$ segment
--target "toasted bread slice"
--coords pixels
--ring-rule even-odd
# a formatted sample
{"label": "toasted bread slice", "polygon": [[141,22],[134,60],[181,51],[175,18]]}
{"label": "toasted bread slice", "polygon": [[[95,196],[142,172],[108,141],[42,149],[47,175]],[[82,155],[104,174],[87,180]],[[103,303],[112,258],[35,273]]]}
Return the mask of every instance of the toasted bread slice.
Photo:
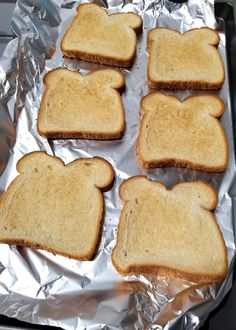
{"label": "toasted bread slice", "polygon": [[3,195],[0,201],[0,243],[17,244],[46,250],[76,259],[89,260],[93,257],[100,237],[100,231],[103,215],[103,197],[101,191],[109,188],[114,178],[114,172],[112,167],[106,160],[99,158],[78,159],[65,166],[59,158],[50,156],[43,152],[32,152],[20,159],[17,164],[17,169],[20,175],[14,180]]}
{"label": "toasted bread slice", "polygon": [[141,122],[137,146],[137,153],[142,165],[146,168],[169,166],[184,167],[188,167],[192,169],[214,172],[220,172],[225,170],[228,162],[228,151],[227,140],[222,126],[218,118],[224,113],[224,105],[222,100],[216,96],[212,95],[190,96],[182,102],[175,97],[157,92],[151,93],[142,98],[141,105],[143,116]]}
{"label": "toasted bread slice", "polygon": [[122,99],[118,91],[124,87],[124,77],[121,73],[111,69],[93,71],[83,76],[78,72],[71,71],[63,68],[57,68],[44,76],[45,89],[40,106],[38,118],[38,130],[40,134],[49,138],[79,138],[102,139],[116,139],[121,137],[125,128],[125,120]]}
{"label": "toasted bread slice", "polygon": [[159,89],[206,89],[211,90],[218,89],[224,84],[224,68],[222,60],[216,47],[219,43],[220,39],[217,32],[209,28],[203,28],[190,30],[182,34],[174,30],[170,30],[165,28],[155,28],[149,32],[148,37],[149,61],[147,74],[149,87]]}
{"label": "toasted bread slice", "polygon": [[183,278],[192,281],[202,283],[221,282],[227,274],[227,251],[222,234],[211,210],[215,209],[217,202],[217,194],[212,186],[202,181],[184,182],[176,184],[169,190],[161,183],[157,181],[150,181],[143,176],[131,178],[123,182],[120,188],[120,196],[124,203],[124,207],[121,213],[118,230],[117,242],[112,254],[112,260],[115,267],[121,274],[128,274],[151,273],[171,277]]}
{"label": "toasted bread slice", "polygon": [[70,26],[66,32],[61,42],[61,48],[64,55],[71,58],[75,58],[87,61],[115,66],[130,67],[135,57],[136,49],[136,34],[140,33],[142,29],[142,20],[140,16],[134,13],[119,13],[108,15],[107,12],[96,4],[82,4],[77,7],[77,15],[73,20]]}

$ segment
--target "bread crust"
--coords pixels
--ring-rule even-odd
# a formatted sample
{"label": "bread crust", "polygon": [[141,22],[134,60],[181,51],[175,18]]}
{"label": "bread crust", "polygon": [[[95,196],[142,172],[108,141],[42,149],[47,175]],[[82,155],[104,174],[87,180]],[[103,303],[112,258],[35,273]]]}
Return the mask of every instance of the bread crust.
{"label": "bread crust", "polygon": [[[176,278],[185,279],[189,281],[201,284],[219,283],[223,281],[227,275],[228,268],[227,255],[227,250],[222,233],[218,224],[212,212],[211,212],[211,216],[213,220],[212,224],[213,223],[218,234],[221,245],[224,252],[224,268],[221,274],[217,274],[213,273],[203,274],[196,272],[188,272],[173,268],[155,264],[133,264],[123,269],[116,261],[114,256],[115,252],[119,245],[121,246],[121,235],[118,234],[121,230],[121,222],[125,222],[125,214],[124,210],[128,202],[122,195],[122,186],[127,182],[132,182],[138,179],[143,178],[155,184],[159,184],[168,191],[174,190],[177,187],[186,185],[187,182],[179,182],[169,188],[165,186],[162,182],[158,181],[153,181],[142,175],[137,176],[131,177],[123,182],[120,186],[119,191],[120,198],[123,203],[123,208],[121,212],[118,227],[118,232],[116,245],[112,252],[111,260],[114,266],[118,272],[124,275],[151,274],[172,278]],[[214,199],[212,203],[209,208],[201,207],[209,211],[214,211],[218,201],[217,190],[205,180],[195,180],[190,183],[198,183],[206,185],[211,191],[213,193]]]}
{"label": "bread crust", "polygon": [[191,274],[183,271],[165,267],[161,265],[160,266],[154,265],[133,265],[128,268],[124,271],[123,269],[119,267],[119,265],[115,263],[114,259],[112,259],[113,264],[117,270],[117,271],[123,275],[127,275],[148,274],[152,274],[160,276],[164,276],[170,278],[175,278],[188,280],[188,281],[200,284],[204,284],[219,283],[223,281],[227,275],[228,267],[225,268],[224,273],[221,274],[223,275],[216,275],[213,273],[208,275],[204,275],[199,273],[191,273]]}
{"label": "bread crust", "polygon": [[80,254],[76,254],[66,253],[65,251],[58,249],[51,248],[49,245],[43,244],[38,243],[33,241],[21,239],[17,239],[7,238],[8,237],[1,239],[1,243],[20,246],[35,249],[41,249],[51,253],[74,259],[84,261],[88,260],[92,260],[95,254],[97,249],[97,245],[96,245],[92,248],[96,251],[93,254],[93,252],[86,254],[85,253],[82,257]]}
{"label": "bread crust", "polygon": [[[145,119],[147,115],[147,111],[145,109],[143,102],[144,98],[157,94],[159,92],[152,92],[142,98],[140,103],[141,109],[142,118],[141,119],[139,133],[136,145],[136,154],[138,159],[141,166],[148,169],[149,168],[165,167],[188,168],[194,170],[209,172],[216,172],[214,173],[222,172],[226,169],[228,162],[229,155],[227,139],[225,132],[221,123],[217,121],[218,126],[221,131],[222,139],[223,137],[226,152],[224,156],[224,161],[221,166],[206,166],[200,163],[190,161],[182,159],[176,159],[171,157],[169,158],[164,158],[147,160],[142,157],[140,150],[140,145],[143,138],[143,133],[145,129]],[[215,98],[217,102],[221,102],[221,109],[218,115],[213,116],[220,119],[224,112],[224,104],[222,100],[216,96],[211,94],[203,94],[205,95],[189,96],[181,101],[174,95],[168,95],[168,99],[174,99],[178,101],[182,104],[187,101],[201,97],[201,96]]]}
{"label": "bread crust", "polygon": [[[43,118],[47,100],[50,95],[49,88],[49,81],[51,76],[56,74],[63,70],[65,70],[71,73],[76,74],[77,72],[61,68],[57,68],[50,71],[44,76],[43,80],[45,88],[40,105],[38,114],[37,129],[39,134],[49,139],[80,139],[103,140],[112,140],[121,139],[124,133],[125,129],[125,116],[123,104],[122,99],[120,94],[124,91],[125,85],[125,80],[124,75],[119,72],[114,70],[115,72],[120,74],[120,84],[118,84],[116,88],[113,88],[113,92],[119,95],[119,102],[120,114],[122,118],[121,121],[120,129],[116,131],[110,132],[109,131],[97,132],[86,130],[88,131],[83,130],[83,132],[72,130],[68,131],[63,131],[55,129],[51,130],[44,129],[43,124]],[[94,70],[82,76],[87,77],[92,76],[99,72],[107,71],[109,69],[103,69],[99,70]]]}
{"label": "bread crust", "polygon": [[[156,81],[151,78],[150,50],[154,41],[150,38],[150,34],[156,29],[169,30],[165,28],[156,28],[149,31],[147,41],[147,46],[149,54],[149,58],[147,70],[147,78],[148,86],[152,89],[168,89],[183,90],[187,89],[204,90],[219,90],[222,86],[224,82],[225,78],[225,73],[219,81],[211,82],[202,80],[194,81],[175,80],[163,81]],[[210,30],[215,33],[216,38],[216,42],[209,44],[211,46],[215,46],[217,49],[218,43],[219,45],[220,39],[218,33],[214,30],[206,27],[200,29]],[[200,30],[197,28],[189,30],[182,34],[182,33],[176,30],[170,30],[180,35],[185,35],[195,31]],[[224,66],[222,58],[219,53],[219,59],[221,67],[224,73]]]}
{"label": "bread crust", "polygon": [[155,160],[149,161],[148,162],[142,159],[139,153],[136,151],[137,156],[142,167],[147,169],[158,168],[170,167],[181,168],[185,168],[193,170],[203,171],[204,172],[219,173],[223,172],[227,166],[227,165],[226,161],[223,166],[213,167],[207,167],[200,164],[192,163],[187,161],[174,159],[163,159],[159,161]]}
{"label": "bread crust", "polygon": [[147,73],[148,85],[151,89],[155,89],[178,90],[188,90],[186,89],[193,90],[219,90],[222,86],[224,82],[225,78],[222,78],[222,80],[218,82],[214,83],[210,83],[206,81],[196,81],[186,82],[178,80],[174,81],[166,82],[156,82],[151,80],[150,75],[151,74]]}
{"label": "bread crust", "polygon": [[[133,14],[140,18],[140,22],[139,26],[133,28],[134,31],[135,45],[130,56],[126,58],[124,58],[117,56],[115,57],[103,56],[100,54],[92,53],[88,53],[81,51],[77,49],[66,49],[65,44],[65,40],[67,37],[69,32],[77,18],[83,6],[85,6],[88,4],[80,4],[77,8],[77,14],[72,21],[69,27],[65,33],[62,39],[61,44],[61,48],[63,55],[70,58],[79,59],[85,61],[113,66],[123,67],[127,67],[127,68],[131,66],[135,58],[136,54],[136,47],[137,37],[142,31],[142,20],[140,16],[134,13]],[[97,6],[97,8],[101,9],[107,15],[112,17],[117,16],[124,14],[125,13],[118,13],[108,14],[107,11],[96,4],[93,4],[93,6]]]}
{"label": "bread crust", "polygon": [[110,57],[102,57],[101,55],[84,53],[77,50],[67,50],[63,49],[63,46],[61,46],[63,54],[67,57],[69,58],[82,60],[88,62],[95,63],[112,66],[122,67],[127,68],[131,67],[136,55],[136,51],[128,60],[123,60],[118,58],[114,59]]}
{"label": "bread crust", "polygon": [[124,123],[124,127],[116,133],[113,133],[113,134],[109,132],[105,133],[95,133],[87,131],[88,132],[79,133],[75,131],[71,131],[70,133],[55,131],[51,132],[45,131],[41,128],[38,128],[38,130],[39,134],[49,139],[79,139],[100,140],[117,140],[121,139],[124,133],[125,125]]}
{"label": "bread crust", "polygon": [[75,159],[75,160],[65,165],[63,161],[59,158],[55,156],[49,156],[46,152],[40,151],[35,151],[29,153],[19,160],[16,167],[19,174],[11,183],[1,199],[0,200],[0,208],[2,207],[3,199],[7,199],[14,193],[19,181],[25,173],[24,164],[35,156],[40,157],[52,157],[54,162],[61,166],[67,167],[67,168],[80,163],[85,163],[92,160],[102,162],[107,168],[109,173],[105,178],[104,182],[98,186],[94,184],[94,188],[99,194],[102,207],[99,211],[99,218],[96,224],[96,235],[97,239],[89,243],[91,247],[88,252],[82,254],[77,252],[69,253],[64,249],[61,249],[54,246],[37,241],[37,239],[26,239],[22,237],[20,238],[7,236],[6,234],[3,238],[0,234],[0,242],[8,244],[14,244],[29,247],[35,249],[42,249],[55,254],[59,254],[63,256],[80,260],[91,260],[94,256],[99,246],[100,241],[101,237],[101,229],[103,222],[105,213],[104,200],[101,192],[104,192],[108,190],[113,186],[115,174],[114,170],[111,164],[106,160],[100,157],[86,158]]}

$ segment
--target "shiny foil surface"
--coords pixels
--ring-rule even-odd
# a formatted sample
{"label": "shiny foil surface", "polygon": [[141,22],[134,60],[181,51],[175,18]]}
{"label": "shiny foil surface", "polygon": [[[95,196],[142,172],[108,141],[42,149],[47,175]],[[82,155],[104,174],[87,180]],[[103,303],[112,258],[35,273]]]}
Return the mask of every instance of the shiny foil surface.
{"label": "shiny foil surface", "polygon": [[[94,260],[81,262],[40,250],[0,244],[0,313],[23,321],[47,325],[59,326],[68,329],[196,329],[203,323],[210,311],[217,306],[232,286],[232,272],[235,250],[232,209],[234,201],[228,193],[234,178],[235,170],[232,116],[227,75],[224,22],[215,22],[213,0],[190,0],[186,3],[178,4],[166,0],[97,0],[99,4],[110,12],[136,12],[143,17],[143,32],[138,38],[136,59],[131,69],[121,69],[126,79],[126,89],[122,95],[126,116],[126,130],[122,139],[114,141],[98,141],[70,139],[49,141],[38,134],[36,125],[39,106],[43,90],[43,75],[55,67],[65,67],[85,73],[104,66],[63,58],[60,48],[60,41],[76,12],[76,8],[80,1],[52,0],[21,0],[17,2],[12,21],[12,27],[17,37],[9,43],[0,61],[0,170],[1,174],[0,183],[1,194],[5,191],[17,174],[16,163],[24,155],[31,151],[42,150],[59,157],[66,163],[81,157],[101,156],[109,161],[115,169],[116,179],[113,189],[105,193],[106,212],[99,249]],[[135,153],[135,147],[140,121],[140,99],[149,92],[146,79],[146,73],[148,56],[146,44],[148,30],[157,26],[172,28],[183,31],[204,26],[219,29],[221,41],[218,48],[224,61],[226,77],[223,87],[219,92],[212,92],[221,97],[225,104],[225,112],[221,120],[225,129],[229,144],[229,161],[227,170],[222,174],[212,174],[184,169],[168,168],[145,170],[139,167]],[[219,200],[215,215],[223,234],[227,246],[229,270],[227,278],[222,284],[199,287],[188,281],[155,276],[120,276],[111,264],[111,251],[115,245],[120,211],[122,206],[117,193],[122,180],[138,174],[146,175],[151,179],[160,180],[169,187],[179,181],[198,179],[205,179],[217,188]],[[190,95],[205,93],[190,91],[168,91],[182,99]]]}

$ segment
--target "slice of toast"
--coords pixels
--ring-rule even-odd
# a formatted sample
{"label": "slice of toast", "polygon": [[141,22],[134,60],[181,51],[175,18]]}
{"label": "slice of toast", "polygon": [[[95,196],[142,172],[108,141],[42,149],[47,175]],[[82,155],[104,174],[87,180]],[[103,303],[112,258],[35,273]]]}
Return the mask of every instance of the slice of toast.
{"label": "slice of toast", "polygon": [[115,66],[130,67],[135,57],[136,49],[136,34],[140,33],[142,29],[142,18],[138,15],[134,13],[117,13],[108,15],[107,12],[96,4],[82,4],[77,7],[77,14],[65,34],[61,42],[61,49],[64,55],[71,58],[75,58],[87,61]]}
{"label": "slice of toast", "polygon": [[44,76],[45,89],[39,109],[38,122],[38,130],[40,134],[49,138],[79,138],[102,139],[115,139],[122,137],[125,127],[125,118],[122,100],[119,90],[123,89],[125,81],[124,77],[121,73],[111,69],[93,71],[85,75],[62,68],[58,68],[51,71]]}
{"label": "slice of toast", "polygon": [[216,96],[212,95],[190,96],[182,102],[174,96],[164,94],[157,92],[143,97],[141,101],[141,109],[143,116],[141,122],[137,145],[137,153],[143,167],[150,168],[167,166],[186,167],[199,170],[213,172],[220,172],[226,169],[228,161],[228,151],[227,140],[219,118],[224,112],[224,104],[222,100]]}
{"label": "slice of toast", "polygon": [[219,282],[223,280],[227,273],[227,251],[222,234],[211,210],[217,206],[217,194],[211,185],[202,181],[185,182],[179,183],[168,190],[161,182],[151,181],[144,177],[140,176],[125,180],[120,187],[120,196],[124,203],[119,222],[117,242],[112,254],[112,260],[115,267],[121,274],[128,274],[151,273],[169,277],[183,278],[195,282],[204,283]]}
{"label": "slice of toast", "polygon": [[50,156],[43,152],[32,152],[20,159],[17,164],[17,169],[20,175],[15,178],[1,198],[0,203],[0,243],[17,244],[34,248],[38,248],[80,260],[90,260],[96,251],[99,240],[104,208],[103,197],[100,190],[107,190],[111,185],[114,178],[114,172],[112,167],[106,160],[96,157],[76,160],[65,166],[59,158]]}
{"label": "slice of toast", "polygon": [[159,89],[205,89],[211,90],[218,89],[224,84],[224,68],[222,60],[216,47],[219,43],[220,39],[218,33],[214,30],[207,28],[193,29],[181,34],[177,31],[164,28],[155,28],[149,32],[148,37],[149,60],[148,65],[148,70],[147,74],[149,87]]}

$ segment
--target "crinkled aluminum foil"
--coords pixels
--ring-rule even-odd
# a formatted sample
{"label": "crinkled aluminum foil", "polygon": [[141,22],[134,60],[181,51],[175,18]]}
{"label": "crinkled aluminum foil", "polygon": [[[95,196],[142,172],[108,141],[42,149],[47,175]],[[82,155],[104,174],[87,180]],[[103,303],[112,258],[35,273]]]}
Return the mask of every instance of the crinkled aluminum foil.
{"label": "crinkled aluminum foil", "polygon": [[[36,128],[37,115],[43,88],[42,78],[46,72],[57,67],[64,67],[84,73],[103,66],[63,58],[59,45],[62,36],[76,12],[75,9],[80,1],[46,0],[39,1],[27,0],[20,0],[16,5],[13,17],[12,26],[17,37],[9,43],[0,61],[0,94],[1,100],[0,123],[1,172],[0,189],[4,191],[17,174],[16,169],[16,161],[27,153],[34,150],[44,150],[50,154],[58,156],[66,163],[80,157],[101,156],[110,161],[116,172],[116,182],[112,190],[105,193],[106,213],[99,250],[94,260],[82,262],[49,253],[44,251],[0,244],[0,313],[23,321],[56,326],[68,329],[196,329],[202,324],[210,311],[216,307],[231,287],[232,283],[232,271],[235,248],[233,231],[232,200],[229,194],[229,190],[234,178],[235,171],[232,117],[228,88],[227,69],[225,84],[218,94],[225,101],[225,113],[222,120],[229,142],[230,155],[228,168],[224,174],[202,173],[185,169],[166,168],[149,170],[144,170],[138,167],[134,149],[140,121],[139,106],[141,97],[147,94],[146,71],[148,55],[146,49],[147,32],[156,25],[177,29],[181,31],[203,26],[216,27],[220,28],[220,40],[219,50],[226,66],[225,38],[223,21],[217,26],[214,16],[213,0],[191,0],[183,4],[176,4],[170,1],[158,0],[135,0],[131,1],[113,0],[97,1],[110,12],[134,11],[143,17],[143,33],[138,38],[136,61],[131,70],[126,69],[122,70],[126,77],[126,89],[123,95],[127,126],[123,140],[111,141],[67,140],[48,141],[39,135]],[[115,244],[118,220],[121,208],[118,193],[119,184],[125,179],[136,174],[145,174],[150,178],[160,180],[169,186],[178,181],[197,179],[205,179],[217,187],[219,192],[219,201],[215,214],[224,236],[228,251],[229,271],[226,280],[219,285],[212,285],[199,288],[194,283],[154,276],[120,276],[111,265],[111,251]],[[182,99],[191,94],[199,94],[200,92],[179,91],[174,93]]]}

